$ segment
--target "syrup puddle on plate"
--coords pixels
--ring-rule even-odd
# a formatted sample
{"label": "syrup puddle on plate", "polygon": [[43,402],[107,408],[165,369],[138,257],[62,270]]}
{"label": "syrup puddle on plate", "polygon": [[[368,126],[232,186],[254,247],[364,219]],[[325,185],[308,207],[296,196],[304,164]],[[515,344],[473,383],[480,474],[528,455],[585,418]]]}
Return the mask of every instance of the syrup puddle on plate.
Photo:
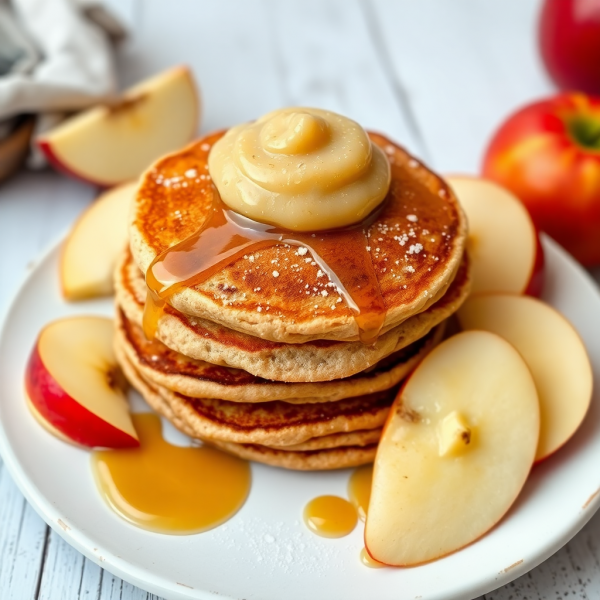
{"label": "syrup puddle on plate", "polygon": [[354,529],[359,518],[364,521],[367,513],[371,490],[373,466],[369,464],[356,468],[349,479],[348,488],[349,501],[341,497],[330,495],[319,496],[308,502],[304,509],[303,516],[304,522],[312,532],[325,537],[342,537],[351,533]]}
{"label": "syrup puddle on plate", "polygon": [[[348,483],[348,493],[349,501],[341,497],[329,495],[317,497],[307,503],[303,513],[303,518],[306,525],[312,532],[323,537],[338,538],[350,534],[354,529],[359,518],[365,522],[370,499],[373,471],[373,465],[369,464],[356,468],[353,472]],[[359,559],[364,566],[371,568],[382,568],[387,566],[377,561],[370,556],[364,547],[360,552]]]}
{"label": "syrup puddle on plate", "polygon": [[365,521],[370,499],[373,473],[373,465],[369,464],[356,468],[353,472],[349,480],[348,487],[348,497],[357,510],[359,518],[363,521]]}
{"label": "syrup puddle on plate", "polygon": [[363,565],[372,568],[383,568],[388,566],[372,558],[368,553],[365,548],[362,548],[360,552],[360,560]]}
{"label": "syrup puddle on plate", "polygon": [[366,344],[372,344],[377,340],[386,316],[386,309],[368,247],[367,230],[380,213],[384,205],[378,208],[366,219],[358,224],[339,229],[309,233],[295,232],[254,221],[229,209],[222,201],[215,188],[212,208],[206,223],[193,235],[169,248],[156,257],[145,274],[148,290],[143,322],[144,331],[148,339],[153,339],[166,302],[171,296],[184,288],[199,284],[242,256],[280,243],[309,248],[315,262],[336,286],[353,313],[358,327],[361,341]]}
{"label": "syrup puddle on plate", "polygon": [[115,512],[132,524],[151,531],[169,534],[192,534],[209,530],[227,521],[242,507],[249,493],[251,482],[251,473],[249,463],[206,445],[199,447],[181,447],[170,444],[163,439],[160,419],[157,415],[149,413],[132,414],[133,423],[140,439],[140,448],[112,450],[97,450],[92,452],[91,460],[93,473],[102,497]]}
{"label": "syrup puddle on plate", "polygon": [[303,513],[304,522],[312,532],[323,537],[336,538],[345,536],[351,533],[354,529],[358,520],[358,515],[355,506],[345,499],[338,496],[330,495],[323,495],[315,498],[308,502]]}

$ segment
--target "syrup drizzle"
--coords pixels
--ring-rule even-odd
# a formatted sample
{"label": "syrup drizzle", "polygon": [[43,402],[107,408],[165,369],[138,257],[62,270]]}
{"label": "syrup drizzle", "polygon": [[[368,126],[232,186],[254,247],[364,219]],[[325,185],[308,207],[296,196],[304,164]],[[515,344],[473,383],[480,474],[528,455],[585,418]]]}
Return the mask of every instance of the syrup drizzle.
{"label": "syrup drizzle", "polygon": [[304,507],[303,517],[306,525],[312,532],[323,537],[337,538],[345,536],[351,533],[354,529],[358,521],[358,517],[356,509],[350,502],[343,498],[331,495],[325,495],[314,498]]}
{"label": "syrup drizzle", "polygon": [[318,266],[336,286],[352,312],[358,326],[361,342],[371,344],[376,341],[385,320],[386,309],[368,248],[367,230],[380,213],[381,206],[362,222],[349,227],[312,233],[296,232],[257,222],[231,210],[224,204],[215,189],[211,212],[205,224],[195,233],[186,239],[162,252],[151,264],[146,275],[148,295],[144,312],[144,331],[148,339],[154,339],[159,318],[169,298],[181,289],[199,284],[247,253],[253,252],[278,244],[286,244],[307,247]]}
{"label": "syrup drizzle", "polygon": [[386,567],[386,565],[374,559],[370,556],[366,550],[366,548],[362,548],[359,555],[361,563],[365,566],[371,568],[382,568]]}
{"label": "syrup drizzle", "polygon": [[91,459],[93,472],[98,487],[104,499],[115,512],[132,524],[151,531],[168,534],[189,534],[207,531],[230,519],[244,504],[251,486],[251,474],[248,462],[206,445],[199,447],[182,447],[171,445],[162,438],[160,417],[149,412],[131,415],[140,440],[140,446],[136,448],[92,451]]}
{"label": "syrup drizzle", "polygon": [[360,519],[365,522],[369,505],[371,493],[373,472],[373,464],[368,464],[355,469],[350,478],[348,484],[348,497],[357,510]]}

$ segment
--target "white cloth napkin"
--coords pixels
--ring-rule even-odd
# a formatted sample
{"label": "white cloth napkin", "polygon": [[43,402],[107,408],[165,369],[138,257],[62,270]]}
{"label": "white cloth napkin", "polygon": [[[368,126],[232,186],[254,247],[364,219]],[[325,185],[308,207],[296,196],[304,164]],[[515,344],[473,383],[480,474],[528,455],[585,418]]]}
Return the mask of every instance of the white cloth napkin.
{"label": "white cloth napkin", "polygon": [[39,115],[36,127],[36,134],[56,123],[64,114],[110,98],[115,95],[117,89],[113,57],[113,42],[125,36],[125,31],[118,21],[96,0],[0,0],[0,139],[9,133],[15,117],[24,113],[34,113]]}

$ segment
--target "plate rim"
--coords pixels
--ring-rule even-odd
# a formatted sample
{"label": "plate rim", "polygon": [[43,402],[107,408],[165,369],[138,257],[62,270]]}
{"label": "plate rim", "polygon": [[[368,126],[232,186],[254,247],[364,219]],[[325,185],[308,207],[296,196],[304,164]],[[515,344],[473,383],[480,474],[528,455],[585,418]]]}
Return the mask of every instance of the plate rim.
{"label": "plate rim", "polygon": [[[238,600],[232,596],[189,587],[184,584],[168,582],[161,576],[156,576],[148,568],[138,566],[123,558],[113,555],[111,551],[105,552],[106,557],[91,550],[92,545],[84,542],[92,538],[78,529],[64,528],[57,512],[48,498],[43,495],[22,467],[8,439],[2,417],[2,401],[0,401],[0,457],[16,485],[31,506],[47,525],[71,546],[97,565],[114,575],[148,592],[174,600],[214,600],[218,598],[225,600]],[[584,510],[580,511],[568,527],[536,553],[520,563],[501,572],[487,575],[447,597],[452,598],[473,598],[493,591],[513,581],[540,565],[568,543],[591,519],[600,507],[600,493],[596,493],[589,501]],[[3,345],[10,316],[16,308],[23,290],[37,275],[40,268],[57,253],[69,232],[64,232],[53,241],[38,255],[29,271],[21,278],[0,319],[0,350]],[[571,269],[592,288],[600,304],[600,290],[591,275],[569,254],[558,243],[542,232],[540,236],[544,251],[558,254],[562,260],[566,261]],[[101,545],[95,548],[102,551]]]}

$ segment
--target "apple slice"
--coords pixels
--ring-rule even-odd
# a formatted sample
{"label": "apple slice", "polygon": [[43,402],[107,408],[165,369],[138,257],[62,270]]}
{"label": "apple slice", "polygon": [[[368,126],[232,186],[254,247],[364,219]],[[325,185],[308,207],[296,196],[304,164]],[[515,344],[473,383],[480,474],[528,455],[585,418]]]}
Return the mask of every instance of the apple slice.
{"label": "apple slice", "polygon": [[470,298],[458,311],[458,319],[463,329],[470,330],[474,329],[490,331],[503,337],[517,349],[531,370],[539,396],[541,422],[540,437],[535,461],[540,461],[553,453],[571,438],[585,417],[591,401],[593,380],[591,365],[583,342],[571,324],[557,311],[541,301],[528,297],[505,294],[485,294]]}
{"label": "apple slice", "polygon": [[60,274],[63,296],[68,300],[79,300],[113,294],[113,271],[119,256],[128,242],[128,216],[133,197],[137,188],[137,182],[131,182],[114,188],[99,196],[95,202],[86,210],[75,224],[66,241],[61,257]]}
{"label": "apple slice", "polygon": [[195,135],[198,123],[199,105],[198,92],[188,67],[176,67],[143,82],[126,91],[118,103],[99,106],[80,113],[40,136],[37,140],[38,145],[53,166],[79,179],[101,186],[108,187],[136,178],[156,159],[183,146]]}
{"label": "apple slice", "polygon": [[40,425],[48,432],[62,441],[80,448],[86,448],[83,446],[75,442],[69,438],[47,421],[39,412],[27,394],[26,395],[26,403],[32,415],[38,423]]}
{"label": "apple slice", "polygon": [[537,231],[525,207],[512,193],[495,183],[485,179],[465,176],[452,176],[445,178],[456,194],[467,216],[469,227],[468,248],[472,262],[472,293],[485,292],[507,292],[540,296],[543,285],[544,260],[542,248]]}
{"label": "apple slice", "polygon": [[121,376],[113,353],[113,322],[103,317],[82,316],[53,321],[42,330],[29,359],[25,375],[26,392],[29,400],[38,414],[34,415],[48,423],[50,432],[54,429],[74,442],[83,446],[117,448],[138,446],[139,442],[129,412],[127,401],[120,386]]}
{"label": "apple slice", "polygon": [[391,566],[413,566],[442,557],[478,539],[498,522],[511,506],[525,482],[534,459],[539,433],[539,409],[536,388],[528,368],[516,350],[499,336],[488,332],[463,332],[443,342],[423,360],[404,385],[393,404],[381,438],[374,466],[373,484],[366,521],[365,546],[373,559]]}

